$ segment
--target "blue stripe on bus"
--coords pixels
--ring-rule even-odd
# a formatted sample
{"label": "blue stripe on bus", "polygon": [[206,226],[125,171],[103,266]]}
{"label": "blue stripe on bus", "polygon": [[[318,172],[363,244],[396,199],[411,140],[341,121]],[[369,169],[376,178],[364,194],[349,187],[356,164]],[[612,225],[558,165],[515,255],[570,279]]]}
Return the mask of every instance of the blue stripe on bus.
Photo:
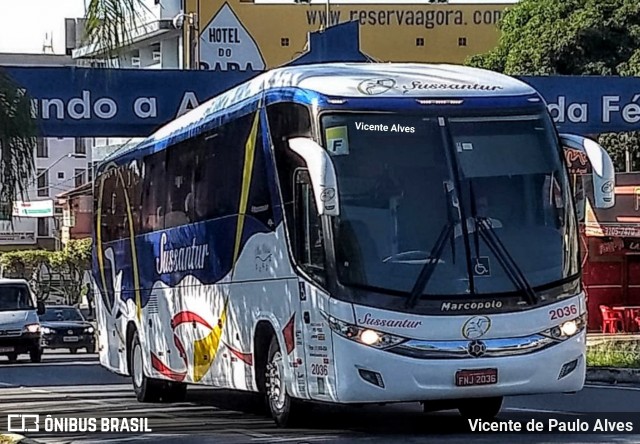
{"label": "blue stripe on bus", "polygon": [[[137,236],[135,240],[137,250],[141,292],[141,306],[147,305],[154,283],[161,282],[170,287],[175,287],[187,276],[193,276],[205,285],[216,283],[229,274],[233,267],[234,234],[239,216],[234,215],[221,218],[168,229]],[[121,300],[134,299],[134,289],[131,251],[129,239],[125,238],[105,244],[105,249],[113,248],[117,270],[115,274],[122,273],[121,284]],[[241,243],[241,253],[249,238],[259,233],[268,233],[272,230],[250,215],[246,215]],[[110,308],[114,306],[114,285],[109,262],[106,269],[109,287],[106,292],[101,288],[106,304]]]}

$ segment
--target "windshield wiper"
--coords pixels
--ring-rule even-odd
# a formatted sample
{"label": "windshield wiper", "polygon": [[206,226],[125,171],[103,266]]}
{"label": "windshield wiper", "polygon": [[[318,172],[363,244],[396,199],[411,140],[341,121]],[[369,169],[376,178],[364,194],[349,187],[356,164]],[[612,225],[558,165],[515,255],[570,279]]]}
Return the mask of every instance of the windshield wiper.
{"label": "windshield wiper", "polygon": [[422,268],[411,291],[411,293],[405,304],[407,308],[413,307],[425,288],[435,269],[441,257],[448,238],[450,238],[454,230],[455,224],[451,222],[448,222],[441,231],[439,236],[436,241],[426,262]]}
{"label": "windshield wiper", "polygon": [[410,295],[405,304],[407,308],[413,307],[421,295],[429,281],[443,253],[447,238],[451,240],[452,255],[455,263],[455,217],[453,211],[454,203],[450,202],[450,198],[451,194],[454,190],[450,183],[444,182],[444,188],[446,197],[447,215],[448,221],[443,227],[433,247],[429,250],[430,253],[416,280],[412,289]]}
{"label": "windshield wiper", "polygon": [[509,278],[516,288],[524,292],[530,305],[535,305],[538,300],[537,295],[529,283],[526,277],[506,248],[495,231],[489,219],[485,217],[474,217],[476,230],[487,244],[489,248],[495,256]]}

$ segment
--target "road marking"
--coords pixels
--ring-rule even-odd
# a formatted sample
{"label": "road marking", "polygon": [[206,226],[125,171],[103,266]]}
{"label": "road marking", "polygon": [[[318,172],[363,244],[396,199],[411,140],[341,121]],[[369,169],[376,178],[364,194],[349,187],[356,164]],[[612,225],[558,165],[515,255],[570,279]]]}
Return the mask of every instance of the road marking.
{"label": "road marking", "polygon": [[311,441],[328,440],[335,439],[339,436],[331,435],[325,435],[307,436],[301,435],[303,436],[281,437],[273,436],[261,438],[255,438],[252,440],[260,442],[265,441],[276,443],[274,442],[293,442],[302,443]]}
{"label": "road marking", "polygon": [[524,408],[512,407],[508,407],[501,410],[504,411],[531,412],[532,413],[550,413],[554,414],[575,415],[575,416],[582,415],[586,415],[587,413],[572,412],[561,410],[552,410],[542,409]]}
{"label": "road marking", "polygon": [[607,384],[602,385],[598,384],[587,384],[589,385],[585,385],[585,387],[599,389],[617,389],[633,391],[640,391],[640,387],[631,386],[627,386],[614,384],[606,385]]}

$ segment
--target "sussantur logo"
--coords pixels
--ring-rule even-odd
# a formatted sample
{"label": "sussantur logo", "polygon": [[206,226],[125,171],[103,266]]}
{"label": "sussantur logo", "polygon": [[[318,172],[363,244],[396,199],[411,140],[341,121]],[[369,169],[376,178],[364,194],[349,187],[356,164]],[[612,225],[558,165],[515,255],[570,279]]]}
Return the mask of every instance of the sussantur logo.
{"label": "sussantur logo", "polygon": [[463,325],[462,330],[462,334],[465,338],[470,339],[475,339],[484,336],[489,330],[491,326],[491,320],[486,316],[474,316],[466,321]]}
{"label": "sussantur logo", "polygon": [[368,79],[363,81],[359,83],[357,88],[362,94],[371,95],[378,95],[383,94],[392,89],[396,86],[396,81],[391,78],[378,78],[376,79]]}

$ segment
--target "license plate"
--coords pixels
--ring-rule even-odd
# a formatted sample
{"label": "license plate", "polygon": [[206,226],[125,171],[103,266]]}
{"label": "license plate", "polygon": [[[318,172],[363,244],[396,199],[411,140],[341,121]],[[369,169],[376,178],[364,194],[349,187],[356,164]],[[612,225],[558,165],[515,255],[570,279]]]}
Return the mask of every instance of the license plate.
{"label": "license plate", "polygon": [[14,352],[14,348],[12,347],[0,347],[0,353]]}
{"label": "license plate", "polygon": [[77,342],[79,340],[78,336],[67,336],[63,338],[64,343],[65,342]]}
{"label": "license plate", "polygon": [[455,377],[456,386],[468,386],[487,385],[496,384],[498,380],[498,371],[494,368],[487,368],[489,369],[461,370],[456,372]]}

